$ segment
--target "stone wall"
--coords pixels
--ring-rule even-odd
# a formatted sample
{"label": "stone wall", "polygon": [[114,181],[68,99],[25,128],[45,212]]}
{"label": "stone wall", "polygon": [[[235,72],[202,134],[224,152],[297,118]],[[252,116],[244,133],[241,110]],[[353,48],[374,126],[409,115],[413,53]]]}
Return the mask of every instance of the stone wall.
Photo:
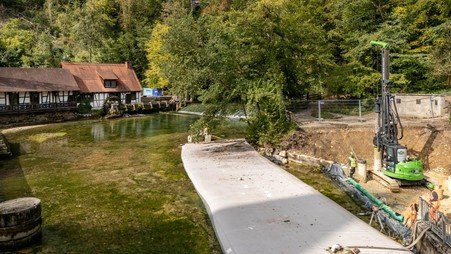
{"label": "stone wall", "polygon": [[44,113],[26,114],[4,115],[0,115],[0,128],[4,128],[16,126],[23,126],[27,125],[40,124],[66,121],[73,120],[77,119],[79,117],[73,112],[68,111],[66,112],[58,112]]}

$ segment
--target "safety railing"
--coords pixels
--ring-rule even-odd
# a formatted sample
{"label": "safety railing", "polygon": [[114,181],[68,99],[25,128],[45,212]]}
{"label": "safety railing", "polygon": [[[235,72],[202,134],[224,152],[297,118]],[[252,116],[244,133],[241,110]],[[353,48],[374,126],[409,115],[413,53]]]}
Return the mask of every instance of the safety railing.
{"label": "safety railing", "polygon": [[427,224],[435,234],[439,236],[443,241],[451,247],[451,220],[447,218],[445,214],[433,208],[429,202],[420,197],[419,200],[419,209],[421,221]]}
{"label": "safety railing", "polygon": [[335,121],[340,119],[344,121],[364,121],[363,116],[374,111],[375,103],[375,99],[337,100],[310,100],[299,99],[287,101],[287,108],[290,112],[298,114],[301,116],[301,120],[312,121],[316,120],[318,121],[331,120]]}
{"label": "safety railing", "polygon": [[76,102],[64,102],[62,103],[56,103],[34,104],[30,104],[8,105],[0,105],[0,114],[9,114],[28,113],[47,112],[62,111],[71,110],[75,110],[77,106]]}

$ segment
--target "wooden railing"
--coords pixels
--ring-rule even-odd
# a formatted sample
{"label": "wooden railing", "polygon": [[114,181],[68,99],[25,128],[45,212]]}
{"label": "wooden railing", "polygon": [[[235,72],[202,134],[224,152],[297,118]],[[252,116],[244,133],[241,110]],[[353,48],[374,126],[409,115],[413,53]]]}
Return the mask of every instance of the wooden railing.
{"label": "wooden railing", "polygon": [[75,110],[77,107],[76,102],[65,102],[63,103],[58,103],[32,104],[7,105],[0,105],[0,114],[10,114],[31,113],[51,112],[62,111]]}

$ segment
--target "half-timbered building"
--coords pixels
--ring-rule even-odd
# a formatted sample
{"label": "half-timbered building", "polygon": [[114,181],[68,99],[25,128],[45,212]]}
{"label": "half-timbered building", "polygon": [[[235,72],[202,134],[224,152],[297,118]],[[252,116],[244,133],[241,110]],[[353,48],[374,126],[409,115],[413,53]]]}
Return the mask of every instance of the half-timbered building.
{"label": "half-timbered building", "polygon": [[57,68],[0,68],[0,114],[9,114],[24,113],[43,112],[63,110],[71,110],[76,108],[76,97],[79,90],[77,83],[71,73],[65,69]]}
{"label": "half-timbered building", "polygon": [[70,71],[74,77],[80,89],[81,96],[89,100],[94,109],[102,107],[105,99],[111,96],[117,96],[123,103],[130,104],[140,103],[141,99],[142,87],[130,63],[128,62],[121,64],[107,64],[101,63],[97,64],[93,63],[74,63],[62,62],[61,65],[62,69]]}

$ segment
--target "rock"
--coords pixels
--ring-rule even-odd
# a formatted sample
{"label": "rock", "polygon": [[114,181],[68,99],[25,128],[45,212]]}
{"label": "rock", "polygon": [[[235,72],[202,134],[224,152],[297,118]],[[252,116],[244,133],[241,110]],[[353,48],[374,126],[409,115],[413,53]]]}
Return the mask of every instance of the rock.
{"label": "rock", "polygon": [[266,156],[272,156],[274,149],[272,148],[265,148],[265,152]]}
{"label": "rock", "polygon": [[283,150],[279,152],[279,156],[284,157],[282,158],[287,158],[287,151]]}
{"label": "rock", "polygon": [[286,158],[284,158],[279,155],[274,155],[273,157],[276,161],[277,163],[282,164],[286,164],[288,163],[288,159]]}

